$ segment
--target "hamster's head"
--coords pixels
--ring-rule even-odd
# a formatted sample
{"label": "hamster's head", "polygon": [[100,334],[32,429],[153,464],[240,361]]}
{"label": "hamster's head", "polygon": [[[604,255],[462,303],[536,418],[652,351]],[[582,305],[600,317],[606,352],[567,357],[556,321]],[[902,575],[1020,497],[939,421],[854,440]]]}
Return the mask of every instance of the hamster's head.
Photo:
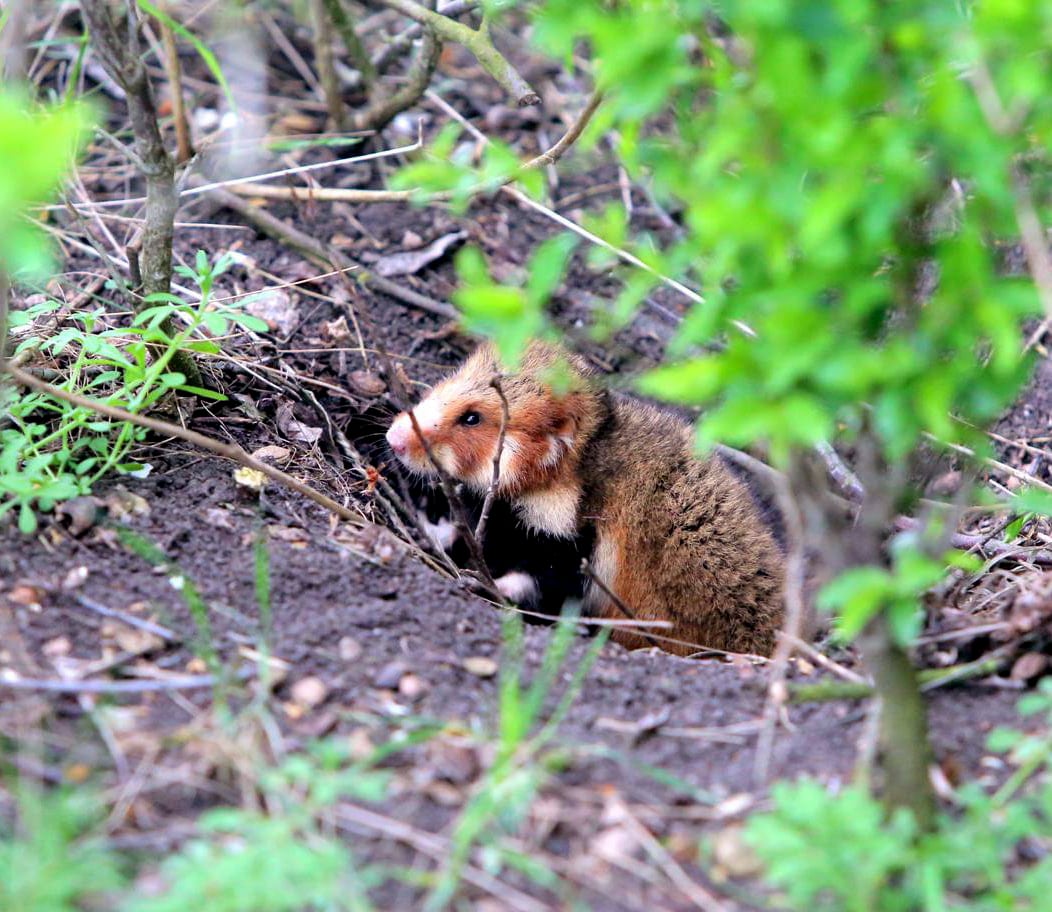
{"label": "hamster's head", "polygon": [[509,409],[501,451],[498,491],[505,498],[544,487],[575,467],[581,449],[597,423],[599,395],[583,362],[554,346],[533,342],[528,348],[516,373],[503,374],[495,349],[488,344],[481,347],[452,375],[439,383],[411,411],[415,424],[407,411],[396,416],[385,436],[392,450],[403,464],[422,475],[435,475],[432,460],[448,475],[482,494],[490,487],[505,409],[493,381],[497,378]]}

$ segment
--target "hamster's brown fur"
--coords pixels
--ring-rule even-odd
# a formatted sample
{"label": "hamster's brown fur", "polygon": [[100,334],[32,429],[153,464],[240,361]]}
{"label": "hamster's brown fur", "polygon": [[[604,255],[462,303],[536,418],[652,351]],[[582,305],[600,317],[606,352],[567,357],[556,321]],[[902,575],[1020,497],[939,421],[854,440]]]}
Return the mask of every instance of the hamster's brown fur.
{"label": "hamster's brown fur", "polygon": [[[500,381],[510,409],[497,494],[511,502],[527,527],[570,538],[592,526],[595,543],[590,561],[595,574],[639,620],[671,620],[673,628],[654,632],[694,646],[659,641],[668,651],[686,655],[702,647],[767,655],[771,652],[782,615],[784,559],[778,544],[746,486],[716,457],[701,460],[693,454],[690,426],[655,407],[603,390],[583,361],[555,347],[535,342],[528,349],[519,370]],[[501,401],[489,382],[501,370],[493,348],[483,345],[454,374],[437,385],[413,410],[434,458],[446,472],[482,494],[490,484],[502,413]],[[398,458],[415,470],[427,474],[431,465],[406,413],[400,414],[387,433]],[[624,620],[623,611],[593,582],[585,595],[586,610],[593,615]],[[623,628],[612,637],[630,648],[650,645],[652,640]]]}

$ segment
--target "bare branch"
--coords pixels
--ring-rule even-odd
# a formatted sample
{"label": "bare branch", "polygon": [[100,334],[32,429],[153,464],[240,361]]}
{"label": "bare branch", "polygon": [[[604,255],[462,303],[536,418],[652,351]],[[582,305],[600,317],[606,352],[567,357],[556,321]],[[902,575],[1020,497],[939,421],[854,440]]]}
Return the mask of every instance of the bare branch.
{"label": "bare branch", "polygon": [[505,443],[507,427],[510,421],[509,412],[509,405],[501,385],[501,379],[499,375],[495,375],[490,381],[490,385],[497,393],[500,399],[502,408],[502,415],[496,450],[493,459],[492,478],[484,499],[480,517],[476,526],[474,534],[478,542],[484,543],[486,527],[499,484],[500,476],[500,465]]}
{"label": "bare branch", "polygon": [[378,130],[385,126],[397,115],[417,102],[427,89],[438,62],[441,49],[441,43],[435,30],[426,25],[420,47],[409,68],[405,84],[392,94],[383,95],[373,100],[365,110],[356,113],[351,120],[351,130]]}
{"label": "bare branch", "polygon": [[352,62],[361,75],[363,87],[370,92],[376,80],[377,69],[367,53],[343,4],[343,0],[323,0],[327,12],[343,43]]}
{"label": "bare branch", "polygon": [[312,26],[315,57],[318,75],[332,126],[338,131],[343,130],[346,118],[346,114],[340,90],[340,85],[334,62],[331,39],[330,4],[322,0],[310,0],[309,6]]}
{"label": "bare branch", "polygon": [[458,43],[468,48],[487,72],[513,97],[520,108],[539,104],[540,97],[493,44],[487,29],[473,29],[448,17],[435,12],[411,0],[383,0],[386,5],[431,28],[440,39]]}

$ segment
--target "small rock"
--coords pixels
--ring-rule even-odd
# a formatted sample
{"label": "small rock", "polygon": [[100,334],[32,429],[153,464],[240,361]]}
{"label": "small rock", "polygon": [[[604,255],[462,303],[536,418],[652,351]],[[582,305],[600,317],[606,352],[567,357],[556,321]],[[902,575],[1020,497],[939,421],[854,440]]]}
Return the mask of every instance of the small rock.
{"label": "small rock", "polygon": [[252,452],[252,456],[258,460],[270,463],[282,463],[286,461],[291,454],[291,450],[285,447],[277,445],[266,445]]}
{"label": "small rock", "polygon": [[374,687],[392,690],[397,689],[403,676],[409,673],[409,667],[403,662],[396,660],[385,664],[377,674],[373,682]]}
{"label": "small rock", "polygon": [[69,655],[72,648],[70,640],[65,636],[60,636],[46,642],[42,648],[43,654],[50,658]]}
{"label": "small rock", "polygon": [[78,588],[83,585],[89,575],[89,569],[84,564],[71,569],[65,576],[60,587],[64,590],[69,591]]}
{"label": "small rock", "polygon": [[367,398],[376,398],[386,393],[387,387],[383,379],[373,372],[362,370],[356,370],[351,372],[348,378],[349,384],[353,391]]}
{"label": "small rock", "polygon": [[338,646],[338,652],[341,660],[347,662],[353,662],[361,656],[363,650],[358,641],[349,636],[345,636],[340,639]]}
{"label": "small rock", "polygon": [[78,537],[96,524],[100,513],[100,501],[91,495],[72,498],[58,505],[55,510],[56,515],[67,519],[69,531],[74,537]]}
{"label": "small rock", "polygon": [[368,730],[364,727],[357,727],[350,732],[347,739],[348,748],[351,758],[355,760],[364,760],[370,758],[374,753],[376,749]]}
{"label": "small rock", "polygon": [[321,704],[328,697],[328,689],[324,682],[316,676],[307,676],[294,683],[291,687],[290,694],[294,702],[305,707],[312,708]]}
{"label": "small rock", "polygon": [[401,695],[407,699],[414,702],[425,696],[430,691],[430,685],[424,679],[413,673],[408,673],[401,678],[398,684],[398,690]]}
{"label": "small rock", "polygon": [[483,656],[472,656],[463,660],[463,666],[466,671],[478,677],[485,678],[490,678],[496,675],[499,669],[497,662],[491,658]]}
{"label": "small rock", "polygon": [[207,665],[203,659],[195,656],[186,663],[185,669],[188,674],[204,674],[207,670]]}

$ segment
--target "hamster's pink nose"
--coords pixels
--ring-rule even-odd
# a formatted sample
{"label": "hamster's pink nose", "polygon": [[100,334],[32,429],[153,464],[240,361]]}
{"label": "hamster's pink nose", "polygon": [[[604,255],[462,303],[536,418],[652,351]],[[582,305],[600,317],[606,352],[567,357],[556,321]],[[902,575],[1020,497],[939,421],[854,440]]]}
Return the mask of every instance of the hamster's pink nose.
{"label": "hamster's pink nose", "polygon": [[408,453],[410,439],[413,432],[411,423],[406,413],[401,413],[395,419],[386,433],[386,438],[391,448],[397,456],[404,456]]}

